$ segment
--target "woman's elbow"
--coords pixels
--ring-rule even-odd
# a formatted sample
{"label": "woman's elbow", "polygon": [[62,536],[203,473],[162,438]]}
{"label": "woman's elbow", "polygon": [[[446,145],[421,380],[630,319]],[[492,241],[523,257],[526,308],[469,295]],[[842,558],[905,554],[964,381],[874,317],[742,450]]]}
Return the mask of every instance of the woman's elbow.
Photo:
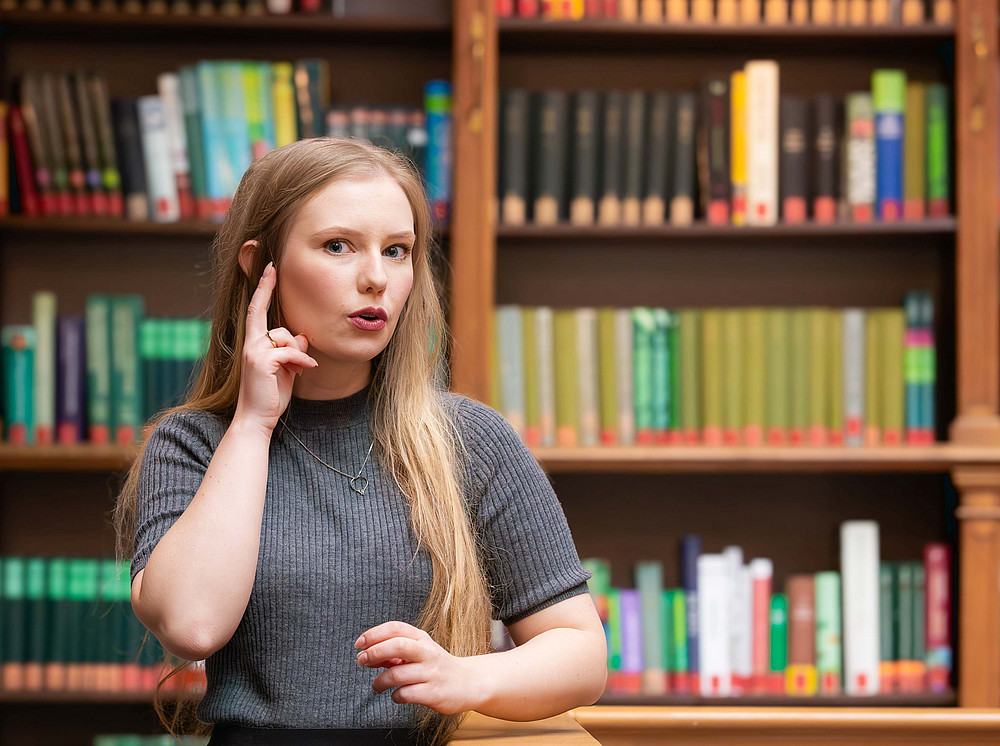
{"label": "woman's elbow", "polygon": [[593,657],[591,669],[591,676],[592,688],[588,690],[587,705],[595,704],[604,693],[606,687],[608,674],[607,667],[607,648],[606,639],[603,632],[599,635],[595,635],[596,639],[591,648],[590,652]]}

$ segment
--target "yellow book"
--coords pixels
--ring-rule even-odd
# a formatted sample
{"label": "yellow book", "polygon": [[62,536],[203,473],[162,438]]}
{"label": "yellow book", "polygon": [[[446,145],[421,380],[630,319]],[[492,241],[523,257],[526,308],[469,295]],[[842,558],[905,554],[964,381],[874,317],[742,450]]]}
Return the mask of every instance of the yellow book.
{"label": "yellow book", "polygon": [[701,363],[703,388],[702,411],[702,435],[703,443],[708,446],[720,446],[723,442],[723,415],[724,389],[723,360],[723,311],[719,309],[704,309],[701,314],[701,343],[702,359]]}
{"label": "yellow book", "polygon": [[868,0],[849,0],[848,11],[848,24],[853,26],[868,25],[869,21],[869,4]]}
{"label": "yellow book", "polygon": [[722,25],[733,25],[737,24],[739,19],[738,0],[717,0],[716,13],[716,23]]}
{"label": "yellow book", "polygon": [[798,665],[790,664],[786,667],[787,685],[786,693],[790,695],[812,696],[817,694],[817,671],[815,666],[811,665]]}
{"label": "yellow book", "polygon": [[872,446],[881,444],[881,430],[883,418],[882,405],[882,390],[881,379],[883,372],[882,358],[883,350],[881,335],[880,309],[871,309],[865,316],[865,446]]}
{"label": "yellow book", "polygon": [[919,25],[924,23],[926,18],[925,12],[926,10],[924,0],[902,0],[901,16],[903,25]]}
{"label": "yellow book", "polygon": [[767,379],[766,361],[767,353],[767,332],[766,311],[762,308],[751,308],[744,311],[746,340],[745,349],[745,395],[746,413],[744,418],[743,441],[746,446],[761,446],[764,441],[764,432]]}
{"label": "yellow book", "polygon": [[732,224],[737,225],[744,225],[746,221],[746,191],[747,185],[746,164],[746,79],[744,71],[739,70],[731,74],[731,98],[730,141],[732,204]]}
{"label": "yellow book", "polygon": [[275,146],[279,147],[297,141],[298,137],[296,120],[295,97],[294,87],[292,79],[293,73],[293,65],[288,62],[275,62],[273,66],[273,81],[272,86],[273,112],[275,127]]}
{"label": "yellow book", "polygon": [[821,25],[826,26],[835,24],[835,13],[834,0],[813,0],[812,9],[812,23],[816,25]]}
{"label": "yellow book", "polygon": [[576,333],[577,327],[576,314],[574,309],[556,309],[554,313],[554,339],[557,445],[567,447],[575,447],[579,444],[577,377],[577,365]]}
{"label": "yellow book", "polygon": [[892,308],[880,311],[883,355],[882,362],[882,440],[887,445],[899,445],[903,444],[905,403],[904,368],[905,315],[903,309]]}
{"label": "yellow book", "polygon": [[639,4],[640,0],[620,0],[619,5],[619,18],[622,20],[634,22],[639,20]]}
{"label": "yellow book", "polygon": [[584,0],[570,0],[570,3],[568,7],[568,13],[567,17],[574,20],[583,18],[585,14],[584,11]]}
{"label": "yellow book", "polygon": [[829,352],[827,308],[810,308],[809,313],[809,375],[810,379],[808,409],[808,443],[814,446],[824,446],[828,443],[827,420],[829,391],[830,385],[828,356]]}
{"label": "yellow book", "polygon": [[489,405],[498,412],[502,412],[502,398],[500,384],[500,369],[498,349],[500,337],[498,315],[495,308],[490,311],[492,319],[490,326],[493,341],[488,346],[489,356],[490,378]]}
{"label": "yellow book", "polygon": [[714,23],[713,3],[712,0],[691,0],[691,20],[695,23]]}
{"label": "yellow book", "polygon": [[688,21],[688,0],[666,0],[665,11],[666,21],[669,23],[684,23]]}
{"label": "yellow book", "polygon": [[788,0],[765,0],[764,9],[764,20],[765,24],[774,25],[785,25],[788,21]]}
{"label": "yellow book", "polygon": [[757,24],[761,22],[761,0],[740,0],[740,23],[748,25]]}
{"label": "yellow book", "polygon": [[828,400],[828,411],[829,441],[831,445],[838,446],[844,445],[844,403],[843,338],[843,312],[839,310],[831,310],[828,314],[829,363],[828,361],[830,393]]}
{"label": "yellow book", "polygon": [[809,0],[791,0],[791,21],[793,24],[800,25],[808,24],[810,20],[810,13]]}
{"label": "yellow book", "polygon": [[842,26],[848,25],[849,21],[849,8],[850,0],[834,0],[835,14],[836,24]]}
{"label": "yellow book", "polygon": [[664,9],[664,4],[663,0],[641,0],[641,21],[648,23],[660,23],[663,21]]}
{"label": "yellow book", "polygon": [[871,25],[888,25],[890,22],[890,4],[889,0],[870,0],[869,11],[869,21]]}
{"label": "yellow book", "polygon": [[530,446],[536,446],[541,445],[541,417],[539,384],[540,382],[536,335],[536,308],[526,306],[521,309],[523,356],[523,374],[525,389],[524,416],[525,420],[525,442]]}

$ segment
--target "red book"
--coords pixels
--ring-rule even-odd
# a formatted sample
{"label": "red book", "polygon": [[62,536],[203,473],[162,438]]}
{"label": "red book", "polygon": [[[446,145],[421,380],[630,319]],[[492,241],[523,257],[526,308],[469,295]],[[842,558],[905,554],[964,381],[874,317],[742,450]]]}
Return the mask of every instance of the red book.
{"label": "red book", "polygon": [[15,104],[10,106],[9,123],[9,135],[13,153],[14,165],[21,208],[24,215],[31,217],[37,217],[42,213],[33,175],[35,172],[27,139],[21,108]]}
{"label": "red book", "polygon": [[514,14],[514,0],[495,0],[495,12],[498,17],[512,17]]}
{"label": "red book", "polygon": [[602,0],[584,0],[584,16],[591,18],[603,16]]}
{"label": "red book", "polygon": [[539,13],[539,7],[538,0],[517,0],[517,15],[520,17],[537,17]]}
{"label": "red book", "polygon": [[943,692],[949,687],[951,675],[953,653],[951,643],[952,621],[951,617],[952,595],[952,550],[949,544],[933,542],[924,545],[923,552],[926,588],[925,597],[925,636],[928,686],[932,692]]}
{"label": "red book", "polygon": [[299,0],[299,11],[305,13],[316,13],[320,11],[320,0]]}

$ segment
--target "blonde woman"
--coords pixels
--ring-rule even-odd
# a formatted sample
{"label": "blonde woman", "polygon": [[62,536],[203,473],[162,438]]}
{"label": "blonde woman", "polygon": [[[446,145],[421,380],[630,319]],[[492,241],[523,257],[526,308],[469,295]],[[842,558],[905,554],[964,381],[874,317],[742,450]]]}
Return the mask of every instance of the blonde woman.
{"label": "blonde woman", "polygon": [[[206,358],[188,400],[157,418],[127,479],[114,514],[121,557],[132,557],[132,606],[138,618],[180,662],[205,660],[208,688],[196,709],[195,732],[212,731],[211,745],[446,743],[468,710],[517,722],[545,718],[598,700],[606,680],[606,642],[563,511],[541,469],[503,417],[479,402],[441,391],[441,350],[446,331],[431,268],[432,231],[422,183],[404,158],[361,141],[315,137],[273,150],[248,168],[214,243],[212,334]],[[505,622],[517,647],[491,654],[491,617]],[[158,699],[157,712],[172,732],[178,727],[179,712],[168,722]]]}

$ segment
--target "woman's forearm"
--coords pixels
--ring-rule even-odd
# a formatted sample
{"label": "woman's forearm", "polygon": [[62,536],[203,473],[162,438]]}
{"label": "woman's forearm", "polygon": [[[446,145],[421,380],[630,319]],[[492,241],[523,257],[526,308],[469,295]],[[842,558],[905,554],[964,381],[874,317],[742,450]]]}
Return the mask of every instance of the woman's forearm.
{"label": "woman's forearm", "polygon": [[199,489],[187,508],[155,546],[144,569],[138,600],[143,619],[168,651],[190,651],[184,657],[206,657],[230,640],[245,611],[255,577],[268,469],[269,430],[255,423],[234,420],[217,447]]}
{"label": "woman's forearm", "polygon": [[510,650],[466,658],[478,670],[474,679],[483,682],[482,703],[474,710],[490,717],[514,721],[530,721],[554,716],[573,708],[594,704],[603,693],[607,676],[606,644],[603,637],[599,638],[593,633],[573,628],[556,628],[540,633],[527,642]]}

